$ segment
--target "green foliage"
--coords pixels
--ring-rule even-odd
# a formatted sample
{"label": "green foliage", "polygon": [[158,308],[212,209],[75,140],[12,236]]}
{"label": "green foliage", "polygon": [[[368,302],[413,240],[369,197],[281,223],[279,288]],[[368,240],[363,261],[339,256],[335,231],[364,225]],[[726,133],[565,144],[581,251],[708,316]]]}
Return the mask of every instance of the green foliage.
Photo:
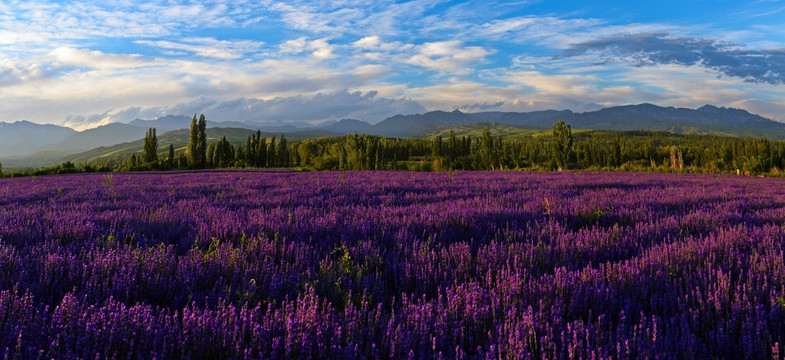
{"label": "green foliage", "polygon": [[278,158],[276,156],[276,140],[275,136],[273,136],[270,141],[269,148],[268,146],[267,153],[267,161],[266,166],[269,167],[276,167]]}
{"label": "green foliage", "polygon": [[189,166],[194,167],[198,164],[199,160],[198,148],[199,138],[199,133],[196,114],[195,113],[190,125],[190,139],[188,145],[188,154]]}
{"label": "green foliage", "polygon": [[[204,146],[205,168],[250,168],[283,167],[304,170],[399,170],[426,171],[481,170],[548,170],[557,169],[686,172],[745,173],[778,175],[785,169],[785,142],[758,138],[738,138],[707,135],[685,135],[646,131],[605,131],[571,130],[569,125],[556,123],[549,134],[541,130],[534,135],[502,138],[496,131],[486,128],[476,136],[467,135],[459,136],[452,130],[443,137],[436,136],[430,139],[402,139],[360,134],[303,139],[295,136],[293,142],[283,135],[268,138],[260,131],[223,128],[210,129],[210,143]],[[75,158],[89,160],[69,161],[53,167],[6,172],[5,176],[22,176],[88,172],[163,170],[197,168],[194,149],[201,149],[201,138],[208,135],[200,133],[199,122],[194,115],[191,129],[166,133],[161,138],[169,144],[167,161],[147,162],[142,140],[131,144],[121,144]],[[153,139],[155,129],[150,129],[145,139]]]}
{"label": "green foliage", "polygon": [[169,168],[172,169],[176,167],[176,162],[174,145],[170,144],[168,153],[167,162]]}
{"label": "green foliage", "polygon": [[150,128],[146,133],[144,140],[143,155],[143,162],[150,164],[157,164],[158,160],[158,141],[155,128]]}
{"label": "green foliage", "polygon": [[310,166],[317,170],[395,170],[400,169],[400,161],[412,160],[412,156],[424,157],[430,154],[430,146],[428,141],[412,139],[405,140],[371,135],[350,134],[345,136],[304,140],[295,144],[297,150],[291,152],[290,157],[295,165]]}
{"label": "green foliage", "polygon": [[111,187],[113,185],[114,181],[113,174],[110,173],[103,176],[103,186],[107,187]]}
{"label": "green foliage", "polygon": [[502,170],[504,167],[501,161],[501,155],[503,151],[503,143],[501,137],[493,138],[489,130],[486,126],[483,130],[482,135],[479,141],[479,168],[483,169]]}
{"label": "green foliage", "polygon": [[289,148],[287,144],[287,141],[284,135],[281,135],[280,141],[276,150],[277,158],[277,163],[279,167],[290,167],[290,153]]}
{"label": "green foliage", "polygon": [[205,168],[206,164],[206,149],[207,145],[206,126],[206,122],[204,114],[201,114],[199,119],[198,126],[198,141],[197,145],[196,150],[199,156],[198,168]]}
{"label": "green foliage", "polygon": [[257,131],[256,133],[248,137],[247,145],[245,153],[246,157],[245,162],[247,166],[254,167],[265,167],[267,163],[267,143],[266,138],[262,137],[261,131]]}
{"label": "green foliage", "polygon": [[567,168],[567,164],[572,154],[573,138],[570,125],[565,125],[564,120],[560,120],[552,126],[552,156],[557,166],[559,171]]}
{"label": "green foliage", "polygon": [[[479,122],[477,123],[465,124],[452,126],[448,129],[439,130],[426,133],[420,136],[415,136],[416,138],[427,139],[433,139],[437,137],[447,140],[452,132],[458,138],[464,136],[469,136],[475,138],[481,138],[484,128],[488,127],[495,135],[502,135],[508,139],[520,140],[525,138],[538,137],[550,137],[551,133],[550,129],[533,127],[512,125],[493,122]],[[581,130],[575,130],[576,132]]]}
{"label": "green foliage", "polygon": [[781,310],[785,311],[785,297],[780,296],[776,298],[776,304]]}
{"label": "green foliage", "polygon": [[217,143],[209,143],[207,152],[209,165],[214,168],[224,168],[232,166],[234,164],[235,156],[235,149],[227,140],[225,136]]}
{"label": "green foliage", "polygon": [[207,163],[207,147],[206,124],[205,116],[202,114],[197,122],[196,114],[192,119],[190,130],[190,140],[188,145],[189,163],[189,167],[196,169],[202,169],[206,167]]}
{"label": "green foliage", "polygon": [[206,167],[208,168],[212,168],[217,166],[215,164],[214,166],[215,148],[215,143],[211,143],[207,145],[206,152]]}

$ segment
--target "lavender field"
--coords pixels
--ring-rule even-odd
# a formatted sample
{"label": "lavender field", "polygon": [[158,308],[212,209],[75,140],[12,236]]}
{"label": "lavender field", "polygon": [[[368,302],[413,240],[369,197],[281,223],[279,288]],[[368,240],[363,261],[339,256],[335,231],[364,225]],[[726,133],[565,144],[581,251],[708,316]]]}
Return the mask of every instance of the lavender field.
{"label": "lavender field", "polygon": [[538,358],[732,358],[761,359],[779,358],[785,342],[785,186],[784,180],[718,175],[681,175],[634,173],[388,173],[382,172],[268,173],[218,173],[86,175],[0,179],[0,354],[6,358],[83,359],[260,358]]}

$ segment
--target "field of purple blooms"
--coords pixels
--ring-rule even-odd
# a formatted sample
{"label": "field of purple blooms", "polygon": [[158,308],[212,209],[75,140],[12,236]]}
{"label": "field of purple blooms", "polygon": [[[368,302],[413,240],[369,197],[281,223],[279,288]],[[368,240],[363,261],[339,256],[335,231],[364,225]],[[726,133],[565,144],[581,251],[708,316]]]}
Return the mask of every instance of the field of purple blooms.
{"label": "field of purple blooms", "polygon": [[0,179],[0,355],[7,359],[339,358],[545,358],[724,358],[779,359],[785,340],[785,180],[721,175],[684,175],[635,173],[391,172],[269,173],[211,172],[205,173],[83,175]]}

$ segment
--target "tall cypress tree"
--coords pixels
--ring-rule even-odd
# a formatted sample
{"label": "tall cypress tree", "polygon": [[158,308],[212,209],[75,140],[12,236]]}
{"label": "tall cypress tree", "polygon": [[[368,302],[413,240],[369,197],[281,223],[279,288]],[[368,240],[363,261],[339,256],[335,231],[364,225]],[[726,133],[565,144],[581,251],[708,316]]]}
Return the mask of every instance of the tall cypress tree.
{"label": "tall cypress tree", "polygon": [[288,145],[286,140],[285,135],[282,134],[278,147],[279,148],[278,153],[279,163],[278,161],[279,166],[286,167],[290,166],[290,157]]}
{"label": "tall cypress tree", "polygon": [[[267,146],[267,142],[266,138],[262,137],[261,137],[258,145],[257,162],[257,167],[266,167],[266,162],[267,152],[266,150]],[[262,136],[260,132],[257,132],[258,136]]]}
{"label": "tall cypress tree", "polygon": [[271,142],[270,140],[269,148],[267,152],[267,167],[275,167],[277,158],[276,157],[276,141],[275,137],[272,137]]}
{"label": "tall cypress tree", "polygon": [[255,167],[267,167],[267,143],[266,138],[262,137],[261,131],[257,131],[255,134],[251,134],[248,139],[247,144],[246,162],[248,166]]}
{"label": "tall cypress tree", "polygon": [[216,147],[215,143],[211,143],[207,146],[206,155],[206,167],[211,168],[217,167],[218,165],[216,159],[217,161],[216,151]]}
{"label": "tall cypress tree", "polygon": [[188,161],[190,167],[195,168],[199,162],[198,156],[198,152],[199,134],[196,113],[191,121],[190,130],[190,140],[188,146]]}
{"label": "tall cypress tree", "polygon": [[144,163],[155,163],[158,161],[158,157],[157,153],[158,149],[158,142],[155,128],[150,128],[146,133],[144,141]]}
{"label": "tall cypress tree", "polygon": [[199,139],[197,150],[199,154],[199,162],[200,168],[204,168],[206,165],[206,153],[207,147],[206,126],[206,122],[204,114],[201,114],[199,119],[198,126],[198,141]]}
{"label": "tall cypress tree", "polygon": [[175,152],[173,144],[170,144],[169,148],[168,161],[169,168],[174,168],[175,166]]}

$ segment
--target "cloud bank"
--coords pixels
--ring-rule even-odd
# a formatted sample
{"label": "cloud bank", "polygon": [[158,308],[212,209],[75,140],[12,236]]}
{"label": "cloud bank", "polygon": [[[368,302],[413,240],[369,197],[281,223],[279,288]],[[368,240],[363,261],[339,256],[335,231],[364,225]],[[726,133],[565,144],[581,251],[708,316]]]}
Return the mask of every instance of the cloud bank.
{"label": "cloud bank", "polygon": [[74,116],[67,117],[66,125],[79,129],[105,124],[111,122],[129,122],[135,119],[153,119],[167,115],[181,115],[204,114],[210,121],[221,122],[229,121],[250,122],[264,124],[277,124],[293,122],[306,122],[317,124],[325,121],[347,119],[357,119],[375,123],[394,115],[420,113],[427,111],[425,107],[408,98],[387,98],[379,96],[377,92],[371,91],[364,93],[357,91],[352,92],[344,90],[330,93],[321,93],[311,96],[278,97],[267,100],[242,98],[229,100],[201,97],[191,101],[170,106],[156,107],[131,107],[117,111],[110,111],[98,114]]}
{"label": "cloud bank", "polygon": [[[324,1],[226,0],[156,0],[95,2],[35,0],[0,2],[0,121],[28,120],[41,123],[67,124],[82,128],[118,121],[178,114],[203,113],[228,120],[279,121],[320,121],[343,118],[355,118],[374,122],[391,115],[437,110],[492,111],[526,111],[552,109],[591,110],[598,107],[647,102],[669,106],[699,107],[704,104],[738,107],[785,122],[785,33],[781,25],[781,6],[775,1],[715,3],[713,14],[699,4],[619,2],[612,9],[585,3],[526,1],[428,0],[390,1],[328,0]],[[685,20],[673,21],[651,8],[678,5]]]}
{"label": "cloud bank", "polygon": [[728,76],[739,77],[751,82],[761,82],[776,85],[785,84],[785,48],[779,49],[749,50],[732,43],[726,43],[710,39],[687,37],[672,37],[666,33],[645,33],[641,34],[615,36],[572,45],[564,53],[565,58],[590,53],[596,53],[610,61],[631,61],[641,66],[653,64],[675,64],[687,66],[700,65]]}

